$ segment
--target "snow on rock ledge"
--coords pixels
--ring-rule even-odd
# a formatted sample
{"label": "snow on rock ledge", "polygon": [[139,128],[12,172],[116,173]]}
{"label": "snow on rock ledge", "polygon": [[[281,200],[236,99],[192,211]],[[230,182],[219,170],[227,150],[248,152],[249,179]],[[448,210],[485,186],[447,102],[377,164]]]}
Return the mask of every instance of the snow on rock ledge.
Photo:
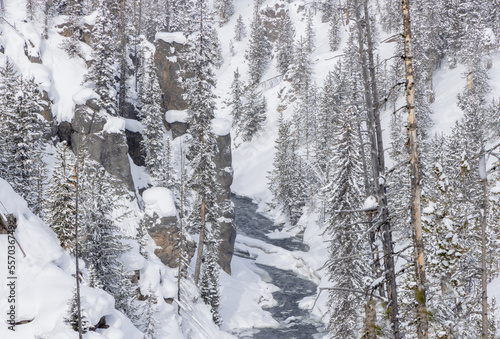
{"label": "snow on rock ledge", "polygon": [[103,131],[110,133],[120,133],[124,131],[125,129],[126,124],[124,119],[119,117],[117,117],[109,116],[108,118],[107,116],[107,121],[103,128]]}
{"label": "snow on rock ledge", "polygon": [[187,121],[188,115],[187,110],[170,110],[165,113],[165,119],[168,123],[172,123],[177,122],[186,123]]}
{"label": "snow on rock ledge", "polygon": [[231,130],[231,123],[229,120],[222,118],[214,118],[216,119],[212,119],[212,129],[213,133],[219,136],[225,136],[229,134]]}
{"label": "snow on rock ledge", "polygon": [[186,38],[182,32],[157,32],[155,36],[155,41],[158,40],[162,40],[168,43],[171,43],[176,42],[180,44],[186,44],[187,41]]}
{"label": "snow on rock ledge", "polygon": [[91,89],[89,88],[85,88],[81,90],[74,94],[72,98],[74,103],[78,105],[85,105],[88,100],[93,99],[98,99],[99,95]]}
{"label": "snow on rock ledge", "polygon": [[163,187],[155,187],[145,190],[142,196],[145,204],[145,211],[148,216],[153,217],[155,213],[161,218],[166,217],[176,216],[176,210],[175,206],[172,192],[168,189]]}

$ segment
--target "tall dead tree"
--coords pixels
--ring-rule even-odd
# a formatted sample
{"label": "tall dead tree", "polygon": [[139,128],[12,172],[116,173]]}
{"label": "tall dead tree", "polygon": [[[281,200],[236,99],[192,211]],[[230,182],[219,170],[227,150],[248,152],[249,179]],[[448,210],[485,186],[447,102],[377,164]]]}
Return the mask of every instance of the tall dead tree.
{"label": "tall dead tree", "polygon": [[[368,130],[370,136],[372,165],[372,172],[375,189],[378,199],[378,217],[376,222],[379,223],[382,234],[382,240],[384,256],[384,266],[387,296],[389,301],[388,306],[388,313],[392,328],[394,338],[399,339],[400,335],[398,312],[397,290],[393,250],[392,232],[390,223],[385,184],[385,178],[382,174],[385,172],[384,159],[384,152],[381,133],[380,120],[376,118],[375,107],[378,106],[374,101],[373,95],[376,94],[376,86],[371,84],[369,71],[369,67],[366,54],[364,37],[367,23],[370,17],[361,18],[361,12],[359,0],[354,1],[355,16],[357,25],[359,49],[364,90],[364,96],[367,110]],[[370,47],[373,49],[370,35]],[[365,14],[369,13],[366,7]],[[377,129],[380,129],[380,133],[377,133]]]}
{"label": "tall dead tree", "polygon": [[411,224],[414,229],[415,262],[416,278],[417,324],[417,335],[419,339],[428,338],[428,322],[426,304],[426,296],[425,289],[426,283],[423,240],[421,220],[421,201],[420,178],[418,154],[417,123],[415,114],[414,82],[412,65],[411,32],[409,6],[409,0],[402,0],[403,24],[404,52],[406,79],[406,85],[405,89],[409,121],[408,126],[409,147],[410,161],[410,176],[411,198],[412,202],[411,207]]}
{"label": "tall dead tree", "polygon": [[482,210],[483,210],[481,222],[481,286],[482,290],[481,293],[482,309],[481,313],[482,317],[482,328],[481,339],[488,339],[488,312],[487,289],[487,274],[486,251],[486,232],[488,212],[489,205],[488,202],[488,189],[486,165],[485,152],[483,143],[481,151],[479,166],[480,177],[483,188],[483,195]]}

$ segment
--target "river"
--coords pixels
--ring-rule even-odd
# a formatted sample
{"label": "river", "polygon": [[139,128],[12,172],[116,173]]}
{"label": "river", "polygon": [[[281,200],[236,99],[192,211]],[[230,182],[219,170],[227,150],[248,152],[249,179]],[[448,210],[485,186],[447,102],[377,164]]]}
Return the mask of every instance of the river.
{"label": "river", "polygon": [[[308,296],[314,295],[317,287],[315,283],[297,276],[293,271],[282,270],[274,267],[256,264],[268,273],[272,283],[280,289],[272,294],[277,303],[276,306],[266,309],[281,326],[274,328],[258,328],[243,334],[239,333],[239,338],[272,339],[278,338],[295,339],[305,339],[320,338],[325,335],[323,324],[314,321],[310,316],[309,312],[298,307],[299,301]],[[307,251],[309,247],[296,237],[281,239],[270,239],[265,235],[276,228],[272,221],[257,212],[257,206],[249,198],[233,195],[232,200],[235,206],[236,216],[235,220],[237,233],[292,251]]]}

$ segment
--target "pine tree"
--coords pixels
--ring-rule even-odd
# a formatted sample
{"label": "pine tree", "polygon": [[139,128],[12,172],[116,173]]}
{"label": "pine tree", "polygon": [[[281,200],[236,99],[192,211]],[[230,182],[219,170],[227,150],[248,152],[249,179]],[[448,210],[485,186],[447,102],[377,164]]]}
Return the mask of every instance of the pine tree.
{"label": "pine tree", "polygon": [[341,131],[336,144],[333,161],[335,165],[328,184],[324,189],[328,203],[327,212],[329,216],[326,222],[326,232],[331,235],[330,256],[328,263],[329,279],[333,286],[330,292],[330,302],[331,306],[329,326],[331,337],[356,337],[360,330],[358,320],[361,316],[363,302],[362,293],[367,293],[370,268],[367,260],[362,255],[367,252],[366,240],[361,237],[364,230],[361,223],[359,212],[338,212],[359,210],[362,205],[362,167],[359,151],[360,147],[359,138],[356,134],[355,120],[352,111],[348,107],[340,117]]}
{"label": "pine tree", "polygon": [[216,177],[214,158],[217,147],[216,138],[211,127],[211,122],[214,117],[215,99],[212,89],[215,85],[213,72],[214,58],[211,47],[215,42],[211,39],[213,30],[205,20],[207,12],[205,0],[198,0],[197,4],[199,31],[192,36],[189,49],[184,57],[187,66],[184,73],[186,78],[184,82],[185,96],[187,103],[189,116],[188,120],[189,126],[188,132],[193,136],[189,150],[190,162],[192,173],[189,183],[190,188],[196,192],[198,197],[196,207],[200,212],[200,220],[194,219],[200,230],[200,237],[195,272],[195,282],[198,283],[201,265],[205,235],[205,228],[207,224],[216,227],[217,213],[216,193],[218,189]]}
{"label": "pine tree", "polygon": [[244,117],[244,110],[242,101],[242,97],[244,92],[243,84],[240,79],[240,76],[238,68],[234,73],[234,77],[233,81],[231,85],[231,98],[228,104],[231,105],[232,125],[234,127],[240,125]]}
{"label": "pine tree", "polygon": [[18,96],[18,103],[15,114],[15,123],[11,124],[11,130],[6,144],[12,146],[10,157],[9,175],[7,176],[14,188],[23,196],[35,213],[40,213],[43,199],[42,186],[45,176],[45,166],[42,158],[44,147],[44,135],[48,130],[48,126],[43,117],[39,114],[42,110],[41,95],[33,78],[26,80],[20,78],[19,82],[22,95]]}
{"label": "pine tree", "polygon": [[56,159],[54,171],[50,179],[47,194],[46,218],[48,223],[56,234],[63,248],[72,251],[75,243],[75,232],[74,228],[75,224],[75,202],[76,186],[74,170],[75,158],[72,152],[64,141],[56,146]]}
{"label": "pine tree", "polygon": [[246,38],[246,27],[243,21],[243,20],[241,13],[238,17],[235,27],[235,40],[237,41],[241,41],[245,36]]}
{"label": "pine tree", "polygon": [[306,49],[307,53],[311,54],[314,51],[315,47],[315,37],[316,35],[314,29],[313,22],[313,18],[312,11],[309,10],[308,13],[306,31]]}
{"label": "pine tree", "polygon": [[166,152],[166,149],[164,141],[166,132],[162,119],[163,115],[161,105],[161,92],[155,70],[153,60],[149,59],[146,64],[141,86],[142,102],[141,116],[143,117],[143,125],[144,125],[142,146],[146,152],[146,166],[150,173],[153,183],[158,186],[167,187],[167,183],[170,169],[167,169],[167,162],[169,162],[169,156]]}
{"label": "pine tree", "polygon": [[211,306],[211,311],[214,322],[218,325],[222,325],[222,320],[219,313],[220,302],[219,287],[219,279],[218,252],[220,235],[218,231],[218,225],[215,225],[208,233],[207,240],[207,248],[200,286],[201,292],[201,296],[205,303]]}
{"label": "pine tree", "polygon": [[261,79],[267,66],[271,53],[272,46],[267,37],[261,18],[259,11],[259,5],[257,0],[254,4],[254,9],[253,20],[251,24],[251,28],[249,46],[246,55],[249,65],[249,71],[251,82],[257,84]]}
{"label": "pine tree", "polygon": [[294,54],[294,37],[295,33],[293,24],[287,10],[284,15],[281,17],[279,25],[280,29],[276,45],[276,61],[277,67],[280,73],[283,74],[287,72],[293,60]]}
{"label": "pine tree", "polygon": [[311,82],[312,70],[311,66],[310,57],[307,51],[306,44],[306,40],[301,36],[297,42],[295,46],[295,57],[291,66],[291,73],[292,85],[294,89],[296,94],[300,95],[306,92]]}
{"label": "pine tree", "polygon": [[68,1],[66,4],[65,13],[68,17],[67,24],[67,30],[71,36],[63,42],[61,47],[65,50],[71,58],[81,55],[80,40],[81,30],[80,17],[82,13],[81,1],[74,1]]}
{"label": "pine tree", "polygon": [[236,136],[241,136],[243,142],[251,141],[253,137],[261,131],[266,120],[266,112],[267,106],[265,98],[262,96],[262,92],[257,90],[257,86],[251,84],[246,87],[244,94],[245,102],[242,108],[242,117],[237,128]]}
{"label": "pine tree", "polygon": [[115,64],[115,42],[112,38],[114,30],[110,19],[112,16],[110,11],[104,2],[99,5],[97,13],[96,23],[94,29],[94,37],[92,40],[92,59],[88,73],[85,78],[85,83],[93,87],[94,91],[99,95],[99,103],[110,115],[118,115],[118,108],[116,95],[115,82],[116,65]]}
{"label": "pine tree", "polygon": [[305,181],[303,177],[299,158],[296,153],[297,149],[297,143],[295,135],[291,127],[291,123],[284,120],[281,112],[278,121],[279,130],[275,145],[276,151],[273,162],[273,169],[269,174],[270,191],[272,192],[275,201],[279,208],[288,218],[292,225],[296,225],[303,212],[302,208],[305,204]]}
{"label": "pine tree", "polygon": [[[68,303],[69,309],[65,318],[64,319],[65,323],[69,325],[74,331],[78,332],[79,328],[78,319],[78,301],[77,297],[76,288],[74,289],[72,297]],[[91,326],[88,318],[86,315],[85,309],[81,309],[82,319],[82,333],[88,332]]]}
{"label": "pine tree", "polygon": [[158,331],[160,323],[157,319],[157,311],[158,313],[157,307],[158,299],[150,287],[149,289],[144,312],[142,316],[143,320],[143,325],[142,323],[141,329],[144,334],[144,339],[154,339],[158,338]]}
{"label": "pine tree", "polygon": [[340,22],[339,15],[336,11],[331,15],[329,23],[331,23],[330,24],[328,33],[330,50],[335,51],[339,48],[341,40],[340,33]]}
{"label": "pine tree", "polygon": [[217,0],[215,1],[214,2],[214,8],[219,17],[219,25],[221,26],[228,21],[230,17],[234,12],[234,5],[233,0]]}

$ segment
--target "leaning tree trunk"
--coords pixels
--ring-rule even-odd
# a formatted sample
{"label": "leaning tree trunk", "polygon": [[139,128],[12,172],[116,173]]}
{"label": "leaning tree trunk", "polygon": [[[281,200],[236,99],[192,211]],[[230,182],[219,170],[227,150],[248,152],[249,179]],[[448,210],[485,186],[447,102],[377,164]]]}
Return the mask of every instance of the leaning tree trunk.
{"label": "leaning tree trunk", "polygon": [[417,335],[419,339],[428,338],[428,322],[426,304],[425,286],[426,282],[424,256],[424,249],[421,220],[421,203],[420,180],[418,153],[417,124],[415,114],[414,83],[412,63],[411,36],[409,5],[409,0],[402,0],[403,20],[404,53],[406,78],[406,89],[405,87],[409,121],[408,127],[409,143],[410,165],[410,175],[411,197],[412,201],[411,208],[411,223],[414,229],[415,261],[416,277],[417,325]]}
{"label": "leaning tree trunk", "polygon": [[488,202],[488,193],[487,178],[485,154],[484,147],[483,143],[482,148],[480,166],[480,172],[481,180],[483,188],[483,213],[481,221],[481,263],[482,293],[481,297],[482,301],[482,328],[481,339],[488,339],[488,313],[487,290],[487,276],[486,253],[486,232],[488,212],[489,205]]}
{"label": "leaning tree trunk", "polygon": [[389,220],[389,215],[385,190],[385,178],[380,176],[380,165],[384,163],[384,150],[378,148],[379,144],[377,136],[372,91],[370,87],[370,82],[368,64],[366,59],[363,32],[363,23],[361,20],[359,0],[354,1],[355,14],[357,25],[359,49],[363,80],[364,94],[366,105],[368,121],[368,126],[371,143],[372,169],[373,177],[379,203],[379,210],[380,222],[382,233],[382,242],[383,246],[387,296],[389,301],[388,308],[388,313],[392,328],[394,338],[399,339],[400,335],[398,313],[397,289],[393,251],[392,232]]}

